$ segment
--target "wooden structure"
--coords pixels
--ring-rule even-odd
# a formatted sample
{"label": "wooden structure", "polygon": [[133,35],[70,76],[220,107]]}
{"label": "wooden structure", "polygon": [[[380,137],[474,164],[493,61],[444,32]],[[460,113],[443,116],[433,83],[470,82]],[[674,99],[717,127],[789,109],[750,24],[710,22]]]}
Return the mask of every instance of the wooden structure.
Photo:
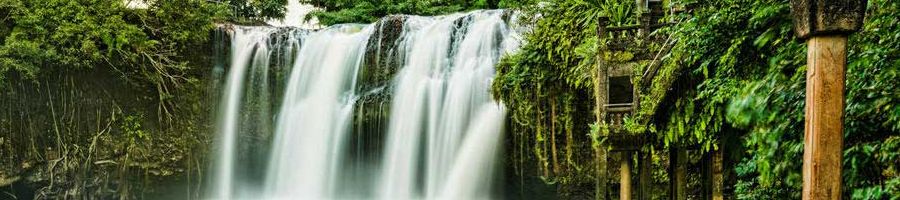
{"label": "wooden structure", "polygon": [[866,5],[866,0],[791,0],[791,6],[795,31],[800,39],[807,39],[808,49],[808,61],[805,116],[805,138],[803,166],[803,199],[841,199],[841,176],[843,125],[845,70],[847,62],[847,36],[861,28]]}
{"label": "wooden structure", "polygon": [[[637,199],[644,200],[652,198],[652,179],[651,152],[645,147],[654,136],[647,134],[631,134],[624,130],[624,118],[635,113],[640,105],[639,98],[641,89],[649,87],[659,68],[659,64],[654,62],[657,52],[649,50],[649,44],[662,44],[667,39],[662,35],[652,33],[657,29],[671,24],[662,20],[666,13],[660,0],[639,0],[638,5],[645,3],[646,7],[641,8],[640,24],[621,26],[610,26],[607,18],[600,18],[598,29],[603,55],[595,75],[599,80],[595,83],[597,114],[597,118],[602,120],[608,125],[609,133],[606,143],[609,147],[609,152],[603,147],[596,151],[598,164],[597,199],[610,199],[608,184],[610,175],[610,154],[618,154],[619,199]],[[703,178],[702,199],[724,199],[724,171],[722,150],[716,150],[703,156],[701,174]],[[675,147],[669,153],[670,168],[668,173],[672,175],[668,190],[670,199],[687,199],[688,147]],[[637,190],[632,188],[634,178],[631,173],[637,170]],[[634,71],[636,65],[647,64],[645,71]],[[633,81],[634,76],[639,76],[641,80]],[[627,54],[624,59],[616,54]],[[638,165],[636,169],[632,160],[636,160]]]}
{"label": "wooden structure", "polygon": [[[633,62],[652,59],[650,51],[635,51],[628,60],[619,60],[602,58],[595,75],[599,79],[595,85],[597,93],[597,118],[602,120],[607,124],[610,131],[606,144],[611,147],[608,153],[604,147],[599,148],[597,155],[598,164],[597,199],[609,199],[608,186],[607,187],[609,154],[614,153],[619,155],[619,199],[630,200],[635,192],[637,193],[636,199],[650,199],[651,181],[650,152],[642,148],[650,135],[635,135],[624,132],[624,118],[635,113],[638,102],[638,88],[634,87],[632,79],[637,73],[632,71],[639,62]],[[641,23],[636,25],[609,27],[609,18],[600,18],[597,32],[600,38],[607,43],[603,45],[603,52],[624,52],[630,49],[645,49],[646,42],[659,41],[662,37],[652,37],[650,33],[667,23],[657,23],[664,15],[662,2],[657,0],[644,1],[648,7],[642,7]],[[638,187],[636,191],[632,187],[633,178],[632,176],[634,155],[637,159]]]}

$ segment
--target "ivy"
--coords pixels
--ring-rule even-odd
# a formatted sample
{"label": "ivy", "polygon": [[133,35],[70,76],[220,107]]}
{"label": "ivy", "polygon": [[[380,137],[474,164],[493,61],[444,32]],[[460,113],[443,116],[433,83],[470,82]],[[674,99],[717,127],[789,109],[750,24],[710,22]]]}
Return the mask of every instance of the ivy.
{"label": "ivy", "polygon": [[[610,16],[614,25],[632,24],[637,21],[632,1],[604,0],[552,0],[520,8],[522,19],[518,20],[529,30],[524,35],[522,48],[516,53],[504,57],[496,68],[497,72],[493,83],[492,94],[510,108],[510,113],[513,138],[523,149],[527,149],[531,156],[517,158],[518,167],[532,164],[524,162],[536,162],[541,176],[546,182],[560,184],[562,188],[574,187],[594,182],[595,178],[594,149],[607,148],[604,144],[610,128],[604,123],[599,123],[595,120],[593,87],[596,80],[595,72],[599,63],[600,41],[596,34],[598,19],[602,16]],[[554,144],[565,146],[555,151],[549,146]],[[561,196],[576,196],[579,194],[568,194],[564,188]],[[565,155],[566,160],[552,160],[560,155]],[[556,141],[547,140],[555,136]]]}
{"label": "ivy", "polygon": [[[668,145],[699,145],[702,150],[713,150],[721,137],[740,137],[746,150],[740,164],[734,167],[739,179],[735,191],[739,199],[799,199],[802,181],[803,130],[806,69],[806,46],[793,35],[789,4],[786,0],[728,0],[711,2],[698,2],[693,16],[676,16],[677,25],[661,30],[675,41],[672,48],[663,58],[659,73],[648,92],[641,97],[643,103],[639,117],[649,127],[658,127],[657,137]],[[900,36],[898,9],[900,4],[895,1],[875,0],[870,2],[864,29],[850,38],[846,90],[844,172],[845,198],[860,199],[883,199],[897,197],[900,193],[897,189],[898,175],[897,138],[900,133],[900,109],[896,108],[900,100],[896,88],[900,87],[898,48]],[[651,116],[661,116],[660,121],[649,120]]]}
{"label": "ivy", "polygon": [[[720,149],[719,140],[725,137],[739,137],[746,152],[741,152],[743,160],[733,169],[739,177],[735,190],[740,199],[799,199],[802,180],[803,129],[806,68],[806,45],[794,37],[788,0],[727,0],[721,1],[676,2],[669,5],[691,5],[696,8],[693,13],[670,16],[677,23],[655,33],[671,36],[665,45],[671,48],[662,54],[659,71],[642,94],[638,114],[624,120],[629,132],[654,134],[665,147],[680,146],[699,146],[701,151]],[[554,121],[547,121],[547,116],[553,116],[554,96],[572,95],[581,100],[589,93],[594,78],[591,71],[597,65],[598,41],[593,33],[597,26],[590,20],[603,15],[614,15],[627,6],[610,1],[550,1],[526,10],[531,31],[527,35],[521,52],[502,59],[494,85],[494,95],[510,107],[516,138],[523,140],[535,138],[530,146],[541,166],[547,166],[546,134],[553,134]],[[897,168],[900,163],[897,138],[900,133],[900,91],[899,62],[900,36],[898,2],[882,0],[870,1],[865,26],[862,31],[851,36],[847,74],[847,105],[845,114],[844,197],[856,199],[882,199],[899,196]],[[595,146],[602,145],[605,124],[593,122],[574,123],[570,125],[566,121],[565,128],[588,133]],[[631,18],[610,16],[618,24],[628,24]]]}

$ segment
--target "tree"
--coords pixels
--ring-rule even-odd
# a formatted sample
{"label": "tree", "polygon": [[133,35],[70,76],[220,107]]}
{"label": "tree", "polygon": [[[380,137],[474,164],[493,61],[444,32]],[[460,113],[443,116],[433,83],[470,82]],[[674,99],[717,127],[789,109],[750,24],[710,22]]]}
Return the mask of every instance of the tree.
{"label": "tree", "polygon": [[110,67],[122,73],[124,78],[130,82],[149,86],[157,91],[161,109],[166,113],[174,106],[167,103],[172,96],[172,91],[193,78],[185,74],[192,68],[187,57],[182,57],[190,50],[206,43],[210,31],[216,27],[213,22],[226,20],[229,14],[227,6],[208,2],[204,0],[159,0],[151,2],[148,9],[127,9],[120,0],[1,0],[0,9],[8,11],[2,22],[8,31],[3,37],[3,43],[0,47],[0,72],[3,78],[12,70],[25,78],[33,78],[43,71],[51,71],[66,68]]}
{"label": "tree", "polygon": [[300,0],[301,2],[310,4],[322,9],[311,13],[310,17],[316,17],[320,23],[328,25],[343,23],[371,23],[384,16],[395,14],[430,15],[440,15],[455,12],[459,12],[477,9],[491,9],[516,7],[530,3],[531,0],[453,0],[446,1],[427,0]]}
{"label": "tree", "polygon": [[234,10],[234,17],[258,20],[262,20],[275,19],[284,17],[286,10],[285,6],[289,0],[229,0],[228,3]]}

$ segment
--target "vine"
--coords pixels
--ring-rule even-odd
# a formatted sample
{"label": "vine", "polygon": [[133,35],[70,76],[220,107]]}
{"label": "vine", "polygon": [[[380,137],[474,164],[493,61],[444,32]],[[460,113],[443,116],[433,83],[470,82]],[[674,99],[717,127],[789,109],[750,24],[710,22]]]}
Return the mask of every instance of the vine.
{"label": "vine", "polygon": [[[493,83],[493,95],[509,107],[514,140],[525,141],[533,140],[530,146],[525,146],[531,153],[537,166],[536,170],[547,184],[561,184],[563,196],[573,196],[566,192],[576,185],[583,184],[590,184],[595,180],[594,149],[599,147],[601,129],[602,125],[588,126],[596,121],[593,114],[594,106],[593,88],[596,77],[592,75],[599,63],[598,58],[599,43],[596,34],[598,17],[611,14],[616,25],[636,22],[635,11],[630,1],[601,0],[577,1],[552,0],[536,5],[522,8],[522,21],[529,31],[524,35],[523,48],[516,53],[503,58],[497,68],[497,73]],[[527,162],[521,156],[519,162]]]}

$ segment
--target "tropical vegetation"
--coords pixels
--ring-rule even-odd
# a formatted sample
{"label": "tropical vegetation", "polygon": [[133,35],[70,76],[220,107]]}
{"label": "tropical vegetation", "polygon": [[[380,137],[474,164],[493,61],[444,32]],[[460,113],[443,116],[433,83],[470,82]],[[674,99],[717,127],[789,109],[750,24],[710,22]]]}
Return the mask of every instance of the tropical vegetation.
{"label": "tropical vegetation", "polygon": [[[602,79],[596,71],[610,61],[629,61],[634,52],[647,51],[656,54],[649,62],[635,62],[634,71],[642,72],[657,64],[658,71],[645,88],[638,88],[639,110],[625,119],[625,134],[646,135],[652,140],[640,148],[657,153],[691,145],[704,153],[726,148],[737,150],[731,170],[736,175],[732,194],[739,199],[799,199],[802,181],[803,130],[806,71],[806,46],[793,33],[789,0],[666,1],[667,10],[682,9],[690,12],[667,13],[659,22],[669,24],[650,34],[666,38],[663,42],[643,45],[644,49],[608,50],[612,38],[597,38],[598,18],[609,18],[609,27],[639,25],[642,12],[631,0],[299,0],[317,7],[309,16],[326,25],[345,23],[371,23],[384,16],[397,14],[436,15],[480,9],[512,9],[520,13],[518,22],[527,28],[521,50],[503,58],[498,66],[492,93],[510,109],[509,148],[514,150],[509,159],[518,176],[538,175],[545,184],[583,186],[597,180],[594,152],[609,145],[607,140],[612,132],[606,122],[597,119],[596,87]],[[115,70],[122,84],[151,91],[159,120],[177,124],[178,113],[207,111],[183,102],[198,102],[203,72],[209,71],[209,55],[197,49],[206,49],[217,25],[228,23],[255,23],[284,16],[286,0],[154,0],[144,9],[128,8],[122,0],[0,0],[0,88],[9,88],[11,81],[37,80],[43,75],[96,68]],[[843,196],[849,199],[900,199],[900,19],[900,0],[869,0],[864,26],[861,31],[850,36],[846,88],[844,127]],[[132,144],[150,137],[141,125],[142,113],[134,112],[116,120]],[[668,180],[669,176],[660,168],[653,179]],[[665,166],[665,159],[653,158],[654,166]],[[641,76],[631,81],[641,87]],[[737,140],[737,144],[723,143],[726,139]],[[202,128],[191,126],[190,134]],[[91,143],[79,140],[83,147]]]}

